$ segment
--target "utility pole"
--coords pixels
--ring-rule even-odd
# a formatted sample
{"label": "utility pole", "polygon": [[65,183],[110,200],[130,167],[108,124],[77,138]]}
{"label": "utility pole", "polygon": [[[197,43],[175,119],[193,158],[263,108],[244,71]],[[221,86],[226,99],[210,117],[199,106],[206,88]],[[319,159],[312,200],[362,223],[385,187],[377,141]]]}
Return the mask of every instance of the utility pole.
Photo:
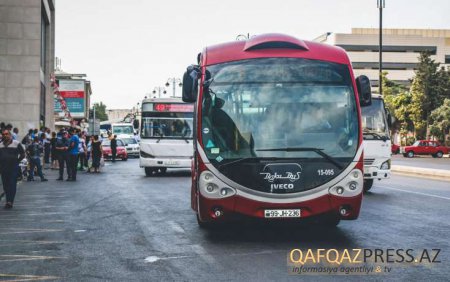
{"label": "utility pole", "polygon": [[173,97],[176,97],[176,86],[177,82],[179,87],[183,86],[182,85],[182,82],[180,78],[176,78],[174,77],[172,78],[168,78],[167,82],[166,82],[165,86],[168,87],[169,87],[171,83],[173,87],[173,94],[172,92]]}
{"label": "utility pole", "polygon": [[379,94],[382,95],[382,51],[383,53],[382,46],[382,18],[383,8],[385,8],[385,0],[377,0],[377,6],[379,10]]}

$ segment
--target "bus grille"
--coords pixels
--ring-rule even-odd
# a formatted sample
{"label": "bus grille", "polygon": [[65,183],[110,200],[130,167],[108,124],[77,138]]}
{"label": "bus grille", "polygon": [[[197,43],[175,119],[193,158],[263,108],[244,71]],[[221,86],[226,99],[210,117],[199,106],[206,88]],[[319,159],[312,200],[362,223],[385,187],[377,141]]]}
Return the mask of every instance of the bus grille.
{"label": "bus grille", "polygon": [[376,159],[364,159],[364,165],[372,165],[375,160]]}

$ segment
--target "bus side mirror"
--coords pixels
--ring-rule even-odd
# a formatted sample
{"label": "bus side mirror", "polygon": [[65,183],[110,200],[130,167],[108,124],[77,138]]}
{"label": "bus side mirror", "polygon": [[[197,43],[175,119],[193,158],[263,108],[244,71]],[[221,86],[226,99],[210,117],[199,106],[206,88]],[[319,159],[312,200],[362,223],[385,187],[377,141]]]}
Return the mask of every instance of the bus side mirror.
{"label": "bus side mirror", "polygon": [[359,96],[360,106],[364,107],[366,106],[370,106],[372,101],[371,98],[371,88],[370,81],[368,77],[364,75],[361,75],[356,78],[356,83]]}
{"label": "bus side mirror", "polygon": [[198,88],[198,79],[200,78],[201,72],[199,66],[192,65],[187,68],[187,69],[183,76],[182,96],[182,100],[185,102],[191,103],[196,102],[197,98]]}

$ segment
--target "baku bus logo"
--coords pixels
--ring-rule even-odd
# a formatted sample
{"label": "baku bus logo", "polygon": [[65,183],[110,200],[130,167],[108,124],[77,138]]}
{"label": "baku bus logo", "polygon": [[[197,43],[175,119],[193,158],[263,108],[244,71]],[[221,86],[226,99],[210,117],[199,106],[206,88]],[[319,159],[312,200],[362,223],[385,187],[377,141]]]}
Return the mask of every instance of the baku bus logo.
{"label": "baku bus logo", "polygon": [[264,176],[264,179],[271,183],[275,182],[277,180],[287,180],[291,182],[294,182],[300,179],[302,168],[299,164],[293,163],[287,163],[283,164],[269,164],[265,166],[260,174]]}

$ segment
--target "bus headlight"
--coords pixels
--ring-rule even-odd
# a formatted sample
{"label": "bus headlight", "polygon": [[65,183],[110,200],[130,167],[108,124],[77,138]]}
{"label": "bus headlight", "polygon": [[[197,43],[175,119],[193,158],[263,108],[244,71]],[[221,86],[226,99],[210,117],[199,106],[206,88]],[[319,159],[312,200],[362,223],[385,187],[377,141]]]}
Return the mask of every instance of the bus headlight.
{"label": "bus headlight", "polygon": [[391,160],[386,160],[388,161],[383,162],[380,168],[382,170],[386,170],[390,169]]}
{"label": "bus headlight", "polygon": [[203,196],[207,198],[218,199],[232,196],[236,194],[236,190],[228,186],[209,171],[205,171],[200,174],[199,181],[199,188],[200,192]]}
{"label": "bus headlight", "polygon": [[343,197],[351,197],[359,195],[362,191],[363,183],[363,173],[358,169],[354,169],[346,176],[340,181],[334,185],[329,189],[329,193],[336,196]]}

